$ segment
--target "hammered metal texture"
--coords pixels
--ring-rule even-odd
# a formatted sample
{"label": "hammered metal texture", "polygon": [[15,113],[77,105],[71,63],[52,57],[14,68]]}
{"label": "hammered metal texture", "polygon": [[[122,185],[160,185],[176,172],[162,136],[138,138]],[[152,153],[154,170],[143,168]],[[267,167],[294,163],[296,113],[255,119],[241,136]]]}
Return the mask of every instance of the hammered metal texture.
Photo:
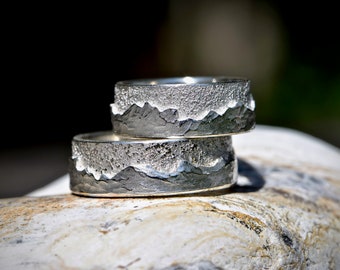
{"label": "hammered metal texture", "polygon": [[115,86],[114,102],[111,106],[111,118],[114,132],[139,137],[148,137],[161,138],[175,136],[195,137],[233,134],[247,131],[253,128],[255,124],[255,102],[250,91],[250,81],[245,79],[210,78],[204,83],[195,83],[191,84],[181,83],[172,83],[168,84],[161,81],[158,85],[151,82],[138,81],[132,81],[118,82]]}
{"label": "hammered metal texture", "polygon": [[195,139],[149,139],[121,138],[109,132],[80,135],[76,136],[72,143],[72,160],[70,166],[71,188],[74,193],[85,194],[95,194],[99,196],[114,196],[118,194],[129,196],[143,196],[186,193],[208,189],[225,188],[235,183],[237,175],[237,165],[230,136]]}

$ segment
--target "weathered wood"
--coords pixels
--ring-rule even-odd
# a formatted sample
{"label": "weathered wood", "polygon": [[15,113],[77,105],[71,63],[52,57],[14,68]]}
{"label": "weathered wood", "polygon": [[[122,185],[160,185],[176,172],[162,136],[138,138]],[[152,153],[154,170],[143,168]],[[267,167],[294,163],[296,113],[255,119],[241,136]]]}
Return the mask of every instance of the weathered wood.
{"label": "weathered wood", "polygon": [[307,135],[284,129],[260,126],[250,133],[234,136],[235,151],[239,158],[239,169],[240,175],[237,186],[226,194],[203,194],[195,196],[142,199],[101,199],[80,197],[72,195],[52,195],[38,198],[26,197],[0,200],[0,269],[141,269],[340,269],[340,153],[338,149]]}

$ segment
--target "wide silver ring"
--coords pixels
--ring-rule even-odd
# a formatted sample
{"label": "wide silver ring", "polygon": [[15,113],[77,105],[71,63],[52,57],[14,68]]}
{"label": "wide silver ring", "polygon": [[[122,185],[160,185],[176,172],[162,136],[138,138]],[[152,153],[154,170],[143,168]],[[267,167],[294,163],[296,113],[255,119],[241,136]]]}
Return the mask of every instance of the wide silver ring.
{"label": "wide silver ring", "polygon": [[191,139],[182,138],[176,139],[155,139],[137,138],[118,135],[111,132],[96,132],[98,133],[81,134],[74,137],[72,143],[72,156],[70,164],[70,178],[71,190],[74,194],[99,197],[132,197],[177,195],[224,189],[229,187],[235,183],[237,178],[237,160],[232,145],[231,136]]}
{"label": "wide silver ring", "polygon": [[111,117],[114,133],[125,134],[136,137],[162,138],[181,137],[191,138],[198,137],[230,135],[251,130],[255,125],[255,102],[250,91],[250,81],[242,78],[216,77],[180,77],[176,78],[168,78],[120,81],[115,84],[114,101],[111,105]]}

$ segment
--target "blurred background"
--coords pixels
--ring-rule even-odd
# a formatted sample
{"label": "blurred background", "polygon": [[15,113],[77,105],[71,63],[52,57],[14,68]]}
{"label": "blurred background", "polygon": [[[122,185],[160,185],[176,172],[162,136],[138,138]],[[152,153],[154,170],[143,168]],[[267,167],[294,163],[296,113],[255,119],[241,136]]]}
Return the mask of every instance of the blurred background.
{"label": "blurred background", "polygon": [[3,7],[2,42],[1,132],[0,149],[0,197],[21,196],[67,173],[67,169],[72,137],[76,134],[111,129],[109,104],[113,102],[114,84],[120,80],[155,77],[217,75],[245,77],[250,78],[252,92],[256,101],[257,123],[292,128],[317,137],[340,148],[340,54],[338,9],[329,1],[300,2],[265,0],[246,0],[236,1],[218,0],[194,1],[166,0],[162,1],[117,1],[109,6],[88,4],[18,4]]}

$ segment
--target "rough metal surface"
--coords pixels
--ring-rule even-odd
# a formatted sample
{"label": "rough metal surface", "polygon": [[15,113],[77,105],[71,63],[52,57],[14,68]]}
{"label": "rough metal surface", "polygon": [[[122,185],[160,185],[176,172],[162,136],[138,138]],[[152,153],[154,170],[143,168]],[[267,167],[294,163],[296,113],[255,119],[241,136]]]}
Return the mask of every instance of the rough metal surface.
{"label": "rough metal surface", "polygon": [[235,150],[239,157],[239,177],[238,182],[229,193],[201,196],[190,196],[159,198],[109,199],[87,198],[69,195],[50,196],[37,198],[29,197],[6,199],[0,200],[0,269],[164,269],[168,270],[193,269],[339,269],[340,265],[340,166],[340,150],[307,135],[283,129],[261,128],[253,132],[238,136],[234,141]]}
{"label": "rough metal surface", "polygon": [[184,139],[156,140],[124,138],[122,139],[111,132],[80,135],[76,136],[72,143],[72,161],[70,166],[71,190],[78,194],[102,196],[144,196],[194,192],[206,189],[226,188],[235,183],[237,175],[237,166],[230,136],[195,139]]}
{"label": "rough metal surface", "polygon": [[231,134],[251,130],[255,124],[255,103],[250,92],[250,81],[242,79],[236,79],[218,78],[220,79],[205,78],[204,82],[200,81],[196,83],[180,83],[175,79],[169,83],[162,81],[158,83],[151,81],[132,81],[118,82],[115,86],[115,93],[114,102],[111,106],[112,112],[111,117],[114,131],[118,133],[141,137],[202,136],[224,134]]}
{"label": "rough metal surface", "polygon": [[111,120],[114,131],[121,134],[133,134],[134,136],[145,137],[160,137],[183,136],[190,138],[201,136],[218,135],[226,134],[227,135],[249,131],[255,127],[255,113],[250,109],[242,105],[233,108],[229,108],[224,114],[220,115],[213,111],[210,111],[203,119],[199,120],[188,119],[179,121],[178,118],[178,111],[174,109],[168,109],[161,112],[156,107],[152,107],[149,103],[145,103],[142,108],[134,104],[122,114],[111,114]]}

